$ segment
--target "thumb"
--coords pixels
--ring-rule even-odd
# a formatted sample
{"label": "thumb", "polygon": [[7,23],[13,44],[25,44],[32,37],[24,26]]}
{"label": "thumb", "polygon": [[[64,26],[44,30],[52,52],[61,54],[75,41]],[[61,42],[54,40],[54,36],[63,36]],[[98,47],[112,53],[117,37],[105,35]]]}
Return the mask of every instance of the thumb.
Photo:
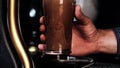
{"label": "thumb", "polygon": [[79,24],[84,25],[92,23],[93,22],[89,19],[90,18],[85,15],[84,14],[81,10],[81,7],[78,5],[76,5],[75,10],[75,16],[79,23]]}
{"label": "thumb", "polygon": [[89,17],[85,16],[81,10],[80,6],[77,5],[75,8],[75,16],[77,20],[78,23],[77,24],[73,24],[75,25],[77,29],[81,31],[81,35],[82,34],[86,36],[88,36],[92,34],[96,31],[96,28],[92,21]]}

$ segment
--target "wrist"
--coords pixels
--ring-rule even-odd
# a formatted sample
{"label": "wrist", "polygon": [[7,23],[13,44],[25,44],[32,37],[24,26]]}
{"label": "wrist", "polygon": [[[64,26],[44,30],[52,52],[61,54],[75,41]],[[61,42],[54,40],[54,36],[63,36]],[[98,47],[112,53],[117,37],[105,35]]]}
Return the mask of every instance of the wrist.
{"label": "wrist", "polygon": [[113,30],[108,29],[106,30],[98,30],[98,34],[97,47],[97,52],[102,53],[115,54],[117,53],[117,44],[115,35],[113,31]]}

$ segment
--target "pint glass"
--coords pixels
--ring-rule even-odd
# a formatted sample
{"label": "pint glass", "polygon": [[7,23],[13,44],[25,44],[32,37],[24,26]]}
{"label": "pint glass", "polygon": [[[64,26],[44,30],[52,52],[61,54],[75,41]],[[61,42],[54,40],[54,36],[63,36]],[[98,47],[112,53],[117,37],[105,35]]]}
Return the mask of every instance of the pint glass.
{"label": "pint glass", "polygon": [[72,23],[74,15],[74,6],[75,0],[43,0],[43,12],[45,17],[46,33],[46,54],[55,55],[61,55],[59,54],[65,55],[69,55],[71,51],[71,47],[72,31]]}

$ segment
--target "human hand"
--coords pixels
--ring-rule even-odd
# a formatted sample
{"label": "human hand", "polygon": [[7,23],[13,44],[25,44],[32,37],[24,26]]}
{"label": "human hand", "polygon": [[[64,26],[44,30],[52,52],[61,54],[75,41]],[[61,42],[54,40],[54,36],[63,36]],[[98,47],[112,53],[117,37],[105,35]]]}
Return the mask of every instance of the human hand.
{"label": "human hand", "polygon": [[87,55],[92,53],[96,53],[98,49],[97,43],[98,37],[98,31],[89,17],[85,16],[82,12],[80,6],[76,6],[75,11],[75,16],[77,20],[77,23],[73,23],[72,36],[72,44],[71,51],[72,51],[71,55],[80,56]]}
{"label": "human hand", "polygon": [[[71,48],[72,52],[71,55],[83,55],[94,52],[95,51],[97,47],[95,45],[94,46],[92,42],[95,42],[97,38],[95,35],[96,35],[96,29],[93,24],[91,20],[81,12],[80,6],[76,6],[75,10],[75,14],[77,21],[78,19],[77,24],[75,23],[73,24],[72,35],[72,50]],[[43,32],[45,32],[44,17],[42,17],[40,18],[40,22],[42,25],[40,27],[40,31]],[[38,47],[39,49],[44,50],[46,45],[44,44],[39,44]],[[45,36],[46,35],[42,34],[40,36],[41,41],[45,42],[43,41],[45,41]]]}
{"label": "human hand", "polygon": [[[113,45],[117,43],[103,42],[108,40],[109,38],[110,40],[111,41],[115,41],[115,38],[113,32],[110,30],[104,30],[96,29],[96,28],[91,20],[92,19],[88,19],[90,18],[86,16],[82,13],[80,6],[76,6],[75,9],[75,16],[77,20],[76,22],[78,23],[73,23],[72,34],[72,44],[71,51],[72,51],[71,55],[78,56],[82,56],[90,54],[99,52],[114,53],[116,52],[116,46]],[[40,27],[40,31],[43,32],[45,31],[44,18],[45,17],[41,17],[40,19],[40,23],[44,25],[41,25]],[[38,48],[41,50],[45,50],[45,46],[46,46],[45,44],[42,44],[38,45]],[[44,43],[45,39],[45,36],[46,35],[42,34],[41,33],[40,38]],[[107,46],[105,45],[109,45],[109,47]],[[111,38],[108,37],[111,36]]]}

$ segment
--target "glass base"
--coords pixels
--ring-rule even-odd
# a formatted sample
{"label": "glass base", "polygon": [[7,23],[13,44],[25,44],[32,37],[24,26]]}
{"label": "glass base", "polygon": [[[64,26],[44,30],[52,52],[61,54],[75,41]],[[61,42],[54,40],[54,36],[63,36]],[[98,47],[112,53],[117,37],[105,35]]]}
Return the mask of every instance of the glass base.
{"label": "glass base", "polygon": [[71,51],[70,49],[63,49],[65,50],[53,51],[45,51],[45,54],[50,55],[68,55],[72,52]]}
{"label": "glass base", "polygon": [[59,51],[46,51],[45,54],[50,55],[61,55],[63,53]]}

